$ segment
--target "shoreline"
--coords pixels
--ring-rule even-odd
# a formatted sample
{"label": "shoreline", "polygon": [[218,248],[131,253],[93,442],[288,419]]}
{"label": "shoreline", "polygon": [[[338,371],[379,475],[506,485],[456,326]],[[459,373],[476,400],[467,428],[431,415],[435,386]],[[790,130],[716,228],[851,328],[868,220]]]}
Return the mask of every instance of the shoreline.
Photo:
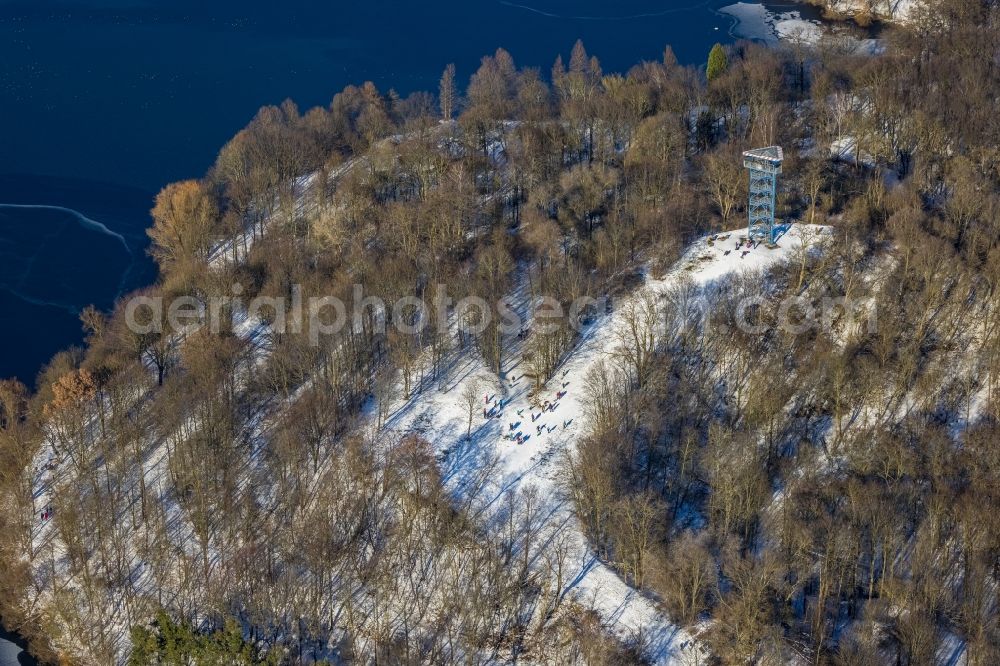
{"label": "shoreline", "polygon": [[828,0],[798,0],[802,4],[807,4],[819,8],[822,12],[824,20],[851,23],[860,28],[865,29],[875,26],[881,26],[896,25],[906,23],[913,8],[914,3],[910,0],[898,0],[892,13],[888,16],[878,12],[869,13],[861,6],[856,6],[846,11],[839,11],[830,7]]}
{"label": "shoreline", "polygon": [[42,663],[30,652],[31,641],[23,635],[7,628],[0,616],[0,666],[38,666]]}
{"label": "shoreline", "polygon": [[729,34],[734,39],[745,39],[776,48],[797,43],[817,47],[824,39],[837,39],[853,44],[857,50],[871,54],[879,53],[883,48],[881,34],[886,25],[881,23],[862,26],[851,20],[838,20],[827,17],[820,6],[813,3],[801,2],[778,4],[739,1],[715,11],[731,20]]}

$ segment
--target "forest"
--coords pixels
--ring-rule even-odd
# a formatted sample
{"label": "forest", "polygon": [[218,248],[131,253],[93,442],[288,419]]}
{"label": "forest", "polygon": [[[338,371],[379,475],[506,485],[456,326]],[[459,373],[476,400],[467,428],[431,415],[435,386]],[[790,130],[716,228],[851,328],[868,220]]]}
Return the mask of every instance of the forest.
{"label": "forest", "polygon": [[[265,107],[223,147],[208,174],[164,187],[152,204],[151,248],[161,279],[106,313],[89,307],[81,317],[87,345],[57,353],[32,387],[0,380],[0,613],[46,664],[578,663],[582,664],[1000,664],[1000,308],[1000,116],[1000,8],[984,0],[934,0],[915,7],[906,25],[885,30],[883,53],[863,53],[838,38],[771,48],[746,42],[714,49],[705,68],[679,66],[668,46],[661,59],[609,74],[579,41],[546,72],[519,67],[503,48],[484,58],[466,84],[448,64],[437,90],[402,96],[367,83],[346,87],[325,108]],[[785,148],[777,211],[802,240],[784,261],[706,282],[684,275],[691,251],[746,232],[747,185],[741,151],[774,144]],[[320,333],[277,325],[277,307],[251,315],[241,304],[254,298],[331,297],[353,305],[358,286],[389,304],[445,286],[452,297],[515,302],[531,325],[511,332],[497,316],[463,328],[463,312],[368,309],[360,324]],[[521,442],[488,443],[491,394],[509,395],[518,379],[528,401],[569,390],[581,411],[543,461],[554,480],[541,486],[509,484],[502,462]],[[811,304],[846,298],[877,314],[863,325],[835,312],[825,326],[747,332],[734,323],[748,298],[757,321],[773,321],[788,298]],[[227,295],[222,326],[135,325],[130,300],[155,297],[201,303]],[[632,625],[577,589],[591,566],[604,567],[654,621]],[[457,411],[447,439],[431,426],[441,404]],[[583,366],[586,331],[612,342]],[[572,313],[539,326],[543,299]],[[606,308],[570,309],[583,297],[609,300]],[[579,552],[599,563],[580,568]]]}

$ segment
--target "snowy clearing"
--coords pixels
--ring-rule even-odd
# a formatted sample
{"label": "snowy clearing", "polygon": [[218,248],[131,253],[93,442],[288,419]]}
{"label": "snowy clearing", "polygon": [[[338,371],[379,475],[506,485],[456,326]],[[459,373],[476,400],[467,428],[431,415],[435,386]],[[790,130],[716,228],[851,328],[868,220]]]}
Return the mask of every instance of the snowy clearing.
{"label": "snowy clearing", "polygon": [[[693,664],[705,660],[706,654],[688,633],[671,623],[659,606],[623,581],[614,570],[592,553],[563,488],[568,475],[567,454],[587,429],[582,390],[586,376],[618,346],[617,335],[628,302],[649,295],[662,296],[687,276],[701,287],[739,272],[759,271],[791,259],[804,242],[815,243],[826,228],[795,224],[780,239],[776,248],[738,246],[742,230],[699,239],[663,277],[650,279],[611,313],[601,316],[588,326],[555,375],[537,395],[532,395],[533,384],[523,376],[519,355],[511,354],[505,369],[508,378],[503,382],[490,372],[472,350],[467,351],[445,386],[418,394],[398,408],[387,420],[386,428],[397,435],[417,434],[431,442],[438,454],[444,480],[457,495],[487,475],[487,490],[480,495],[493,498],[489,505],[477,508],[486,515],[505,493],[536,487],[549,527],[561,534],[568,551],[568,590],[578,602],[599,612],[606,623],[623,637],[642,635],[649,657],[656,664]],[[461,396],[472,382],[480,386],[482,395],[473,418],[471,438],[467,438],[468,408]],[[522,434],[521,443],[509,437]]]}

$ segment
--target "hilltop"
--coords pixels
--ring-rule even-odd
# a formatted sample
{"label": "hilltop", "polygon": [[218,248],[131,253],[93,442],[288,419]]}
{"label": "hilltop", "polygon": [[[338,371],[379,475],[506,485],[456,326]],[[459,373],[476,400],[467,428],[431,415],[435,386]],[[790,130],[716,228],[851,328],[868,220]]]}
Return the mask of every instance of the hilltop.
{"label": "hilltop", "polygon": [[[745,43],[716,52],[711,73],[679,66],[669,52],[624,74],[607,73],[580,43],[546,75],[518,68],[504,49],[487,57],[462,91],[449,65],[436,92],[401,97],[368,84],[343,90],[324,108],[266,107],[226,145],[206,177],[170,184],[157,196],[149,236],[163,278],[154,286],[122,298],[113,312],[84,311],[88,347],[56,355],[31,393],[17,381],[0,383],[0,498],[7,542],[2,544],[4,620],[32,636],[36,652],[73,663],[706,663],[992,663],[998,655],[996,501],[1000,321],[995,303],[1000,237],[995,219],[1000,190],[992,147],[1000,126],[989,112],[998,71],[955,40],[991,48],[1000,42],[986,7],[977,13],[940,15],[950,29],[916,38],[902,31],[884,53],[862,55],[828,48],[776,51]],[[776,244],[747,239],[744,149],[783,146]]]}

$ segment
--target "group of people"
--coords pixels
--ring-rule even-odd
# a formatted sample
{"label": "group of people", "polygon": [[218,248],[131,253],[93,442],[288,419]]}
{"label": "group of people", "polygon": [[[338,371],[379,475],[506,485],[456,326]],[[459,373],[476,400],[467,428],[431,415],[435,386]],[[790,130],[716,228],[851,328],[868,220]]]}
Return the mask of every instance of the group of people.
{"label": "group of people", "polygon": [[504,439],[508,441],[513,441],[519,444],[524,444],[530,439],[530,435],[528,435],[520,431],[516,432],[517,433],[510,432],[504,435]]}
{"label": "group of people", "polygon": [[[761,240],[747,239],[742,238],[737,242],[735,250],[739,251],[744,245],[748,248],[742,251],[741,258],[744,258],[751,250],[755,249],[760,244]],[[728,256],[733,250],[726,250],[723,256]]]}
{"label": "group of people", "polygon": [[[54,514],[54,507],[49,503],[40,513],[40,519],[41,523],[45,523],[49,521]],[[50,456],[42,467],[45,472],[52,472],[57,468],[59,461],[54,456]]]}
{"label": "group of people", "polygon": [[502,418],[505,401],[501,399],[496,400],[496,403],[491,406],[496,396],[491,396],[487,394],[483,397],[486,405],[483,410],[483,415],[484,419],[493,418]]}
{"label": "group of people", "polygon": [[[510,400],[498,397],[487,392],[484,396],[483,419],[503,418],[505,407],[509,406]],[[516,410],[517,420],[508,423],[508,429],[503,435],[503,440],[524,444],[532,437],[521,429],[525,409]],[[534,424],[548,412],[555,412],[561,399],[567,395],[570,382],[564,381],[561,385],[561,389],[556,392],[553,400],[546,400],[540,405],[541,409],[538,413],[530,412],[531,422]],[[544,423],[537,423],[536,428],[536,436],[540,436],[545,432],[550,433],[559,428],[560,424],[548,426]],[[561,426],[564,430],[572,424],[573,419],[561,421]],[[563,371],[562,379],[566,378],[568,371]]]}
{"label": "group of people", "polygon": [[[569,382],[563,382],[561,389],[555,395],[555,400],[545,400],[541,406],[541,410],[537,413],[531,411],[530,416],[533,424],[544,416],[548,412],[555,412],[561,399],[567,395]],[[504,439],[522,444],[528,441],[531,436],[519,430],[523,421],[519,420],[508,424],[508,432],[504,435]],[[544,433],[550,433],[559,428],[559,424],[549,426],[545,423],[537,423],[536,428],[536,436],[540,436]],[[561,426],[564,430],[572,424],[573,419],[563,420]],[[517,410],[517,416],[522,418],[524,410]],[[491,399],[488,393],[485,397],[488,405]],[[484,408],[484,415],[490,414]],[[499,404],[502,409],[503,400]],[[564,372],[563,378],[568,374]]]}

